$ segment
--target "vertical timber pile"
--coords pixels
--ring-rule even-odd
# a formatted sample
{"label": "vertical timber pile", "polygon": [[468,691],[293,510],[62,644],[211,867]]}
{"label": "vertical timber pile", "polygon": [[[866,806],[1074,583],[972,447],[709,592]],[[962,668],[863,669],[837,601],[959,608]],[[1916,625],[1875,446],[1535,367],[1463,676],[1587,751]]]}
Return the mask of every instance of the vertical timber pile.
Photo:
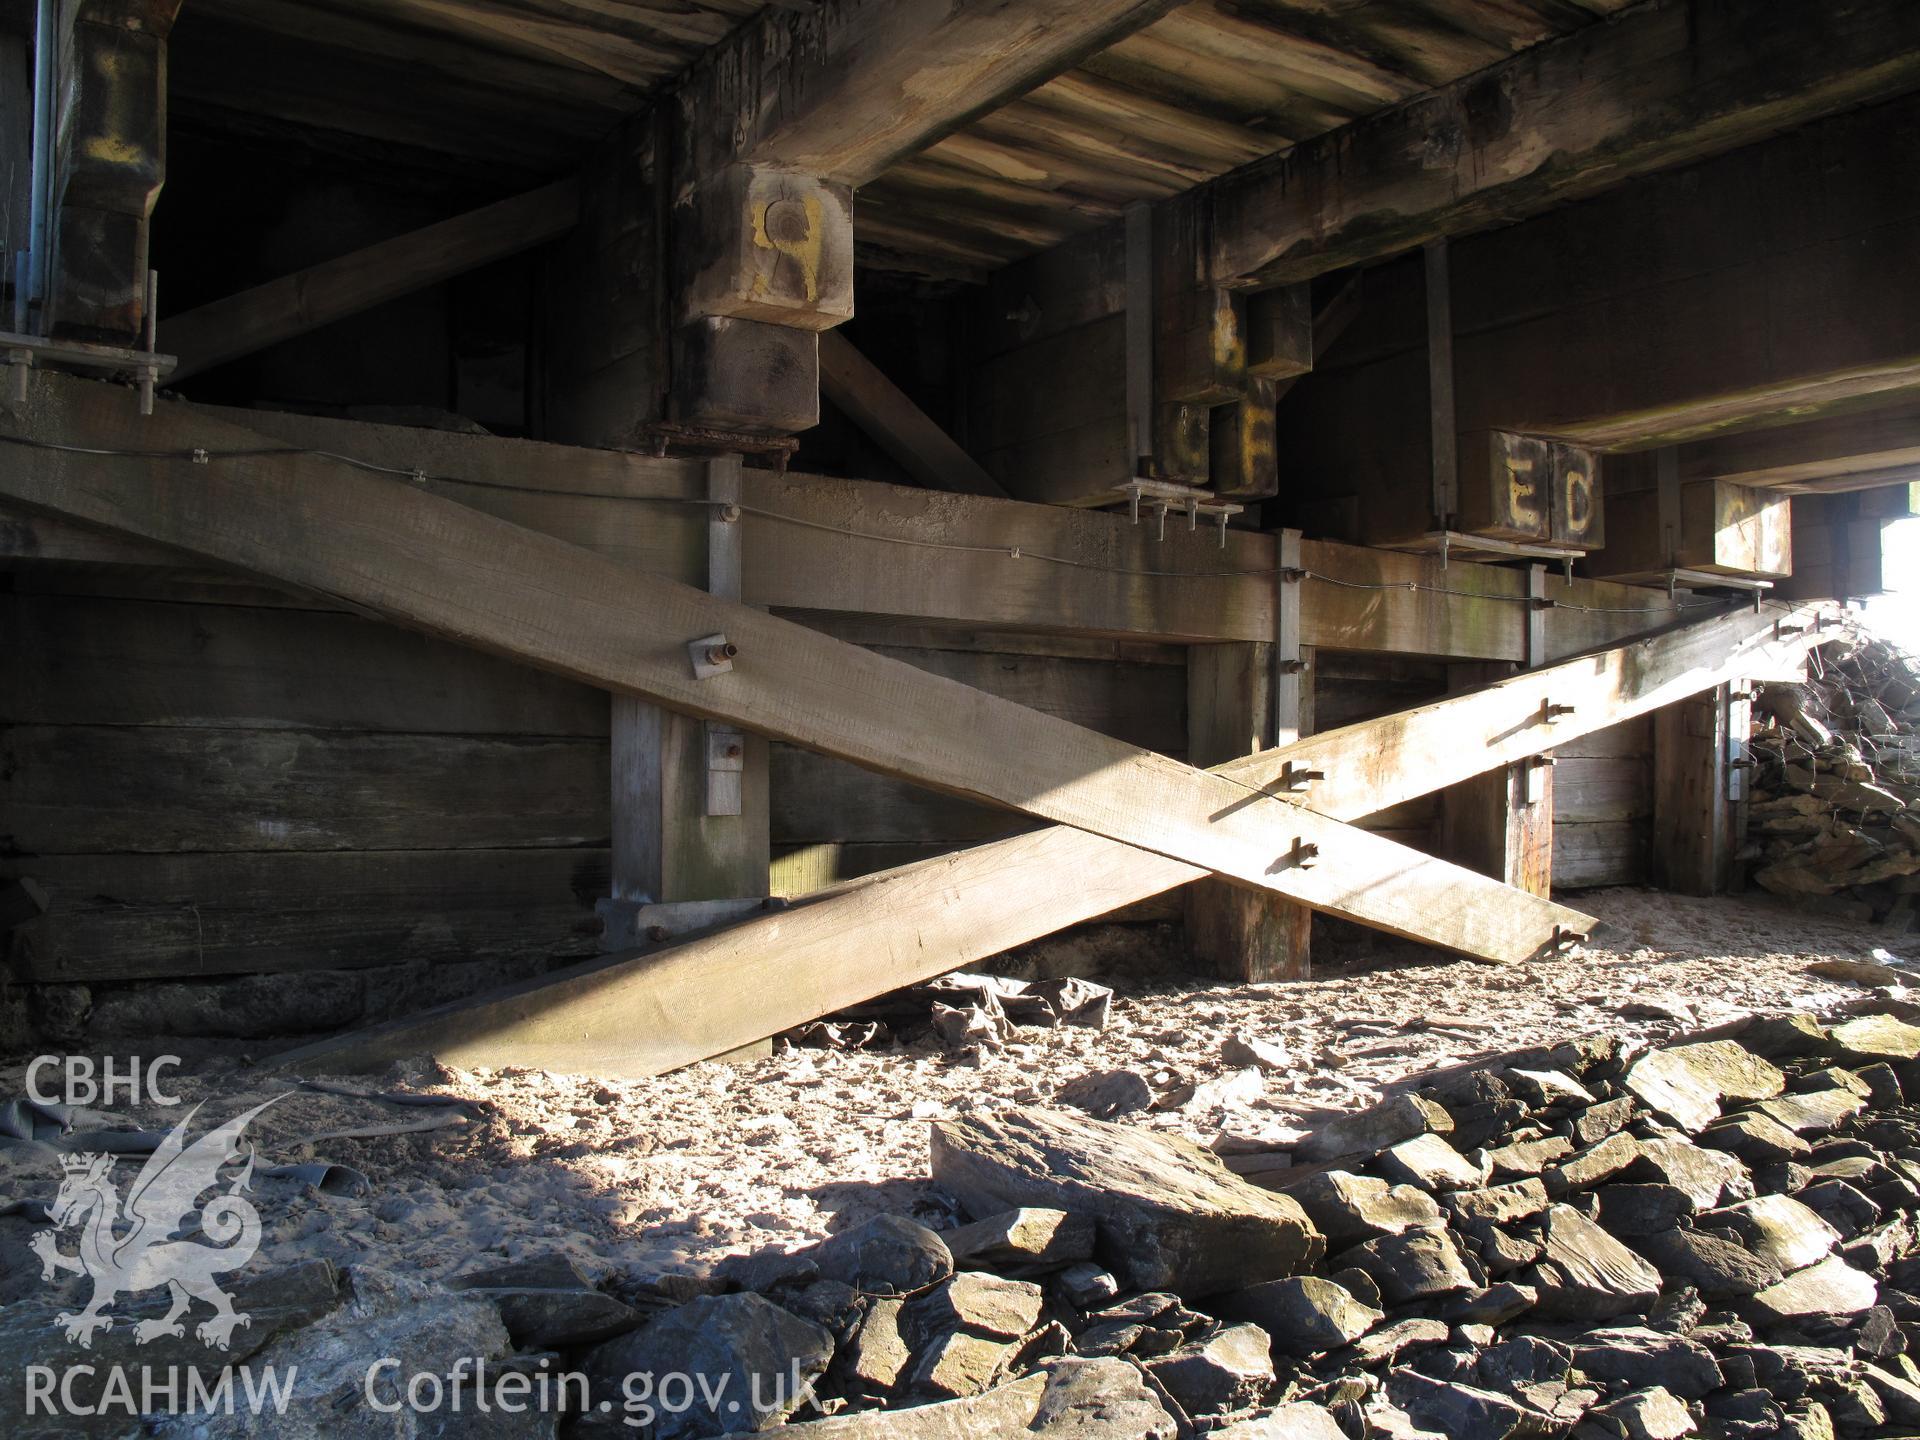
{"label": "vertical timber pile", "polygon": [[[1445,791],[1442,807],[1442,853],[1455,862],[1538,896],[1551,893],[1554,813],[1552,756],[1544,753],[1505,765]],[[1546,659],[1544,566],[1534,565],[1528,569],[1527,666],[1534,669]],[[1468,689],[1512,675],[1517,668],[1503,661],[1449,666],[1454,689]]]}
{"label": "vertical timber pile", "polygon": [[1743,724],[1737,742],[1745,743],[1746,686],[1735,683],[1720,686],[1657,712],[1654,722],[1654,811],[1651,850],[1652,882],[1659,888],[1690,895],[1713,895],[1730,887],[1737,809],[1729,797],[1730,749],[1736,738],[1731,727],[1736,714]]}
{"label": "vertical timber pile", "polygon": [[[1208,767],[1299,740],[1313,730],[1307,669],[1310,659],[1299,644],[1301,583],[1297,576],[1301,561],[1301,534],[1290,530],[1279,534],[1275,583],[1275,642],[1200,645],[1190,648],[1188,662],[1189,762]],[[1221,978],[1253,982],[1305,978],[1309,975],[1312,913],[1307,907],[1213,877],[1188,887],[1186,911],[1189,942],[1195,954],[1213,965]]]}

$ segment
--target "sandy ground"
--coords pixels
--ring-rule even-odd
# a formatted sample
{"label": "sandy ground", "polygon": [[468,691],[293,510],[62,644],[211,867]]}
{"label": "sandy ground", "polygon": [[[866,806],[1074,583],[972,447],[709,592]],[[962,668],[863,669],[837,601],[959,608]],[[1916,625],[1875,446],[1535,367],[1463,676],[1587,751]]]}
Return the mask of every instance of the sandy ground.
{"label": "sandy ground", "polygon": [[[654,1081],[609,1082],[530,1071],[453,1071],[421,1063],[351,1085],[442,1090],[491,1102],[465,1124],[402,1136],[308,1138],[421,1118],[422,1110],[295,1089],[249,1131],[264,1164],[320,1158],[358,1167],[373,1183],[364,1196],[334,1196],[271,1181],[260,1186],[266,1264],[315,1255],[435,1276],[468,1267],[479,1258],[565,1250],[618,1291],[644,1295],[661,1275],[703,1272],[730,1252],[800,1244],[881,1209],[914,1214],[937,1227],[952,1222],[925,1181],[928,1120],[978,1109],[1049,1103],[1058,1087],[1093,1072],[1134,1068],[1162,1092],[1235,1074],[1219,1053],[1229,1035],[1281,1042],[1297,1063],[1258,1077],[1257,1093],[1129,1117],[1228,1148],[1278,1147],[1323,1112],[1365,1106],[1390,1082],[1465,1059],[1596,1030],[1655,1038],[1756,1010],[1824,1007],[1862,992],[1803,973],[1819,957],[1868,958],[1882,936],[1800,914],[1768,896],[1697,900],[1629,889],[1586,894],[1576,903],[1610,923],[1610,934],[1580,956],[1508,969],[1445,961],[1406,945],[1361,943],[1310,981],[1238,986],[1190,975],[1096,976],[1119,990],[1109,1029],[1024,1030],[1002,1051],[954,1057],[933,1042],[857,1053],[786,1048],[753,1065],[704,1064]],[[273,1072],[233,1060],[203,1065],[176,1086],[187,1102],[208,1102],[194,1129],[291,1088]],[[17,1214],[0,1220],[0,1304],[39,1287],[24,1244],[37,1225]],[[0,1199],[49,1198],[59,1176],[0,1167]],[[141,1124],[173,1124],[182,1112],[150,1108],[126,1113]],[[0,1095],[21,1093],[22,1066],[0,1068]]]}

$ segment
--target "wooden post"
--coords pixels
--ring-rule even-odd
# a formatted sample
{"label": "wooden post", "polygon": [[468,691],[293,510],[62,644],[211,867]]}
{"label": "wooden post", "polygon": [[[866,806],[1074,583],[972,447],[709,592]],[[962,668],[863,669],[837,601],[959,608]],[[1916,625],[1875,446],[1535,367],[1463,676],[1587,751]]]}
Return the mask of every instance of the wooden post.
{"label": "wooden post", "polygon": [[[612,785],[611,899],[600,904],[603,951],[614,952],[674,941],[682,935],[760,909],[755,905],[698,903],[756,901],[770,894],[770,752],[766,739],[722,722],[698,720],[617,692],[611,697]],[[717,596],[738,601],[742,584],[740,515],[727,510],[741,499],[741,457],[729,454],[708,463],[708,499],[715,501],[708,519],[708,590]],[[770,1053],[770,1040],[760,1040],[717,1058],[745,1062]]]}
{"label": "wooden post", "polygon": [[[1194,646],[1188,653],[1189,762],[1210,767],[1276,745],[1289,745],[1311,730],[1305,673],[1306,659],[1299,644],[1301,581],[1287,579],[1286,572],[1301,567],[1301,532],[1282,531],[1277,544],[1275,642]],[[1187,888],[1188,937],[1195,954],[1211,963],[1221,978],[1244,981],[1306,979],[1310,971],[1311,912],[1306,906],[1212,878]]]}
{"label": "wooden post", "polygon": [[1725,891],[1731,871],[1733,808],[1728,799],[1729,717],[1732,685],[1726,684],[1658,711],[1654,721],[1654,807],[1651,855],[1652,880],[1656,886],[1682,894],[1711,895]]}
{"label": "wooden post", "polygon": [[1456,410],[1454,388],[1453,327],[1448,246],[1444,239],[1428,243],[1424,250],[1431,459],[1432,505],[1435,529],[1450,529],[1458,506]]}
{"label": "wooden post", "polygon": [[[613,951],[646,941],[647,907],[767,896],[769,859],[768,762],[766,740],[732,726],[685,717],[631,696],[615,694],[612,715],[612,905],[602,908],[607,921],[604,947]],[[718,502],[709,517],[709,591],[725,599],[740,598],[740,523],[723,506],[739,503],[740,467],[738,456],[724,456],[709,463],[708,497]]]}
{"label": "wooden post", "polygon": [[[1551,893],[1554,807],[1551,754],[1542,754],[1517,761],[1449,789],[1442,799],[1442,852],[1456,863],[1491,876],[1533,894],[1545,896]],[[1471,689],[1544,662],[1546,651],[1546,608],[1529,603],[1526,632],[1529,663],[1523,668],[1500,662],[1453,665],[1448,669],[1454,690]],[[1531,603],[1545,597],[1545,567],[1535,565],[1528,571],[1528,598]]]}

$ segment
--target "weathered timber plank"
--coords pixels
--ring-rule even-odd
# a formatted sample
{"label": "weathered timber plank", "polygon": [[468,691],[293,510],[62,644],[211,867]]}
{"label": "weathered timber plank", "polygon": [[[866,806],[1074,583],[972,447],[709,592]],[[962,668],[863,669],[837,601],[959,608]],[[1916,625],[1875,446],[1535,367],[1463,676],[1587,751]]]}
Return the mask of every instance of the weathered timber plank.
{"label": "weathered timber plank", "polygon": [[[1797,660],[1817,638],[1816,611],[1766,602],[1759,612],[1740,604],[1711,619],[1520,674],[1483,688],[1331,731],[1225,768],[1235,779],[1257,786],[1275,785],[1289,766],[1324,771],[1324,776],[1288,793],[1299,802],[1329,815],[1364,813],[1560,746],[1564,740],[1653,711],[1719,684],[1723,676],[1776,671]],[[1544,708],[1549,703],[1573,708],[1548,722]]]}
{"label": "weathered timber plank", "polygon": [[491,959],[576,958],[594,953],[600,926],[591,906],[607,887],[606,851],[564,849],[435,851],[19,857],[0,862],[0,873],[30,875],[45,886],[52,903],[21,951],[19,975],[30,981],[79,981],[263,973]]}
{"label": "weathered timber plank", "polygon": [[[1287,813],[1235,784],[673,582],[658,580],[407,486],[317,457],[238,457],[188,470],[188,462],[38,450],[32,463],[0,471],[0,494],[25,505],[168,544],[343,598],[408,624],[709,719],[725,720],[939,788],[1113,836],[1404,936],[1492,959],[1533,954],[1554,935],[1579,928],[1583,918],[1297,808]],[[26,416],[35,439],[86,436],[93,450],[245,449],[246,432],[164,412],[142,419],[108,388],[40,379]],[[743,657],[715,684],[693,676],[688,643],[723,631]],[[1310,844],[1330,863],[1305,868],[1294,861]],[[651,616],[649,631],[635,634],[633,616]]]}
{"label": "weathered timber plank", "polygon": [[768,163],[857,187],[876,179],[888,166],[1012,99],[1169,11],[1178,0],[1027,0],[1017,5],[956,5],[947,0],[847,0],[803,13],[777,7],[735,33],[697,68],[677,96],[697,175],[711,174],[734,159]]}
{"label": "weathered timber plank", "polygon": [[1830,416],[1809,421],[1710,437],[1679,446],[1678,468],[1681,481],[1715,480],[1788,492],[1839,490],[1885,484],[1882,472],[1920,468],[1920,405],[1909,402]]}
{"label": "weathered timber plank", "polygon": [[[750,472],[747,495],[755,509],[792,517],[794,524],[750,514],[745,539],[746,598],[751,603],[796,610],[829,610],[890,617],[1197,641],[1271,635],[1273,537],[1232,531],[1223,551],[1214,535],[1169,526],[1166,541],[1157,541],[1152,525],[1132,526],[1127,517],[877,484]],[[929,541],[972,547],[963,551],[926,548]]]}
{"label": "weathered timber plank", "polygon": [[1556,824],[1554,838],[1553,867],[1556,887],[1566,891],[1646,882],[1648,859],[1648,824],[1642,820],[1594,823]]}
{"label": "weathered timber plank", "polygon": [[1581,824],[1642,819],[1652,814],[1652,794],[1649,761],[1643,756],[1601,757],[1573,757],[1556,752],[1553,776],[1556,824]]}
{"label": "weathered timber plank", "polygon": [[605,848],[608,838],[605,740],[354,734],[285,730],[62,725],[8,727],[0,736],[0,845],[14,852],[68,854],[320,850],[365,851],[563,847]]}
{"label": "weathered timber plank", "polygon": [[1834,5],[1780,5],[1748,0],[1658,0],[1611,24],[1583,28],[1439,90],[1232,172],[1179,202],[1202,208],[1212,217],[1211,275],[1219,283],[1283,284],[1396,253],[1437,238],[1500,224],[1621,183],[1621,179],[1719,154],[1809,119],[1903,92],[1920,76],[1920,13],[1902,0],[1856,0]]}
{"label": "weathered timber plank", "polygon": [[9,679],[0,692],[0,721],[8,724],[273,728],[605,738],[608,707],[606,693],[403,629],[345,614],[216,604],[170,604],[78,596],[16,594],[0,597],[0,657]]}
{"label": "weathered timber plank", "polygon": [[211,368],[538,245],[573,227],[581,205],[576,181],[564,180],[309,268],[169,318],[160,328],[160,349],[179,358],[168,383],[176,384]]}

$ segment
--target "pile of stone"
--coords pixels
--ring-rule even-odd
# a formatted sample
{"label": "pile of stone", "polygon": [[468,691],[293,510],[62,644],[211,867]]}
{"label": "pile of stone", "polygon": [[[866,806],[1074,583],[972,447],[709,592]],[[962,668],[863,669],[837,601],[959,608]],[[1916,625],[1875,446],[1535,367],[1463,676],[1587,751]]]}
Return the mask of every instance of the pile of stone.
{"label": "pile of stone", "polygon": [[[1066,1109],[984,1112],[932,1125],[931,1179],[968,1223],[938,1232],[903,1216],[878,1215],[804,1249],[744,1256],[716,1274],[602,1288],[561,1257],[478,1266],[443,1288],[318,1263],[246,1278],[234,1297],[253,1319],[218,1356],[183,1336],[144,1343],[134,1322],[97,1335],[90,1362],[299,1367],[297,1402],[272,1435],[648,1436],[663,1440],[776,1431],[803,1440],[941,1440],[1015,1434],[1065,1440],[1486,1440],[1565,1435],[1580,1440],[1920,1436],[1920,1006],[1868,997],[1823,1023],[1799,1014],[1751,1018],[1650,1050],[1594,1036],[1425,1076],[1369,1110],[1337,1118],[1241,1174],[1183,1138]],[[0,1310],[0,1349],[12,1375],[65,1353],[53,1320],[76,1297],[53,1292]],[[424,1374],[466,1391],[463,1428],[390,1413],[401,1374]],[[565,1412],[482,1410],[477,1401],[564,1371],[587,1377]],[[202,1436],[255,1433],[200,1418],[150,1432]],[[9,1409],[18,1396],[0,1386],[0,1433],[37,1434]],[[369,1358],[402,1356],[405,1368],[367,1390]]]}
{"label": "pile of stone", "polygon": [[1752,738],[1751,837],[1745,852],[1755,883],[1776,894],[1800,898],[1843,918],[1882,922],[1902,931],[1913,928],[1920,885],[1920,735],[1920,661],[1861,631],[1813,652],[1807,683],[1765,685],[1756,697],[1759,725]]}
{"label": "pile of stone", "polygon": [[[1065,1112],[1019,1111],[936,1123],[931,1174],[974,1221],[941,1237],[903,1220],[877,1221],[777,1263],[788,1268],[757,1279],[768,1302],[823,1329],[821,1400],[837,1417],[790,1424],[795,1439],[887,1440],[970,1434],[1219,1435],[1233,1440],[1574,1435],[1584,1440],[1920,1434],[1920,1256],[1920,1028],[1871,1003],[1830,1025],[1801,1016],[1762,1017],[1650,1051],[1598,1036],[1450,1072],[1319,1129],[1249,1184],[1207,1152],[1169,1135]],[[1124,1419],[1081,1408],[1069,1429],[1046,1430],[1047,1396],[1096,1385]]]}

